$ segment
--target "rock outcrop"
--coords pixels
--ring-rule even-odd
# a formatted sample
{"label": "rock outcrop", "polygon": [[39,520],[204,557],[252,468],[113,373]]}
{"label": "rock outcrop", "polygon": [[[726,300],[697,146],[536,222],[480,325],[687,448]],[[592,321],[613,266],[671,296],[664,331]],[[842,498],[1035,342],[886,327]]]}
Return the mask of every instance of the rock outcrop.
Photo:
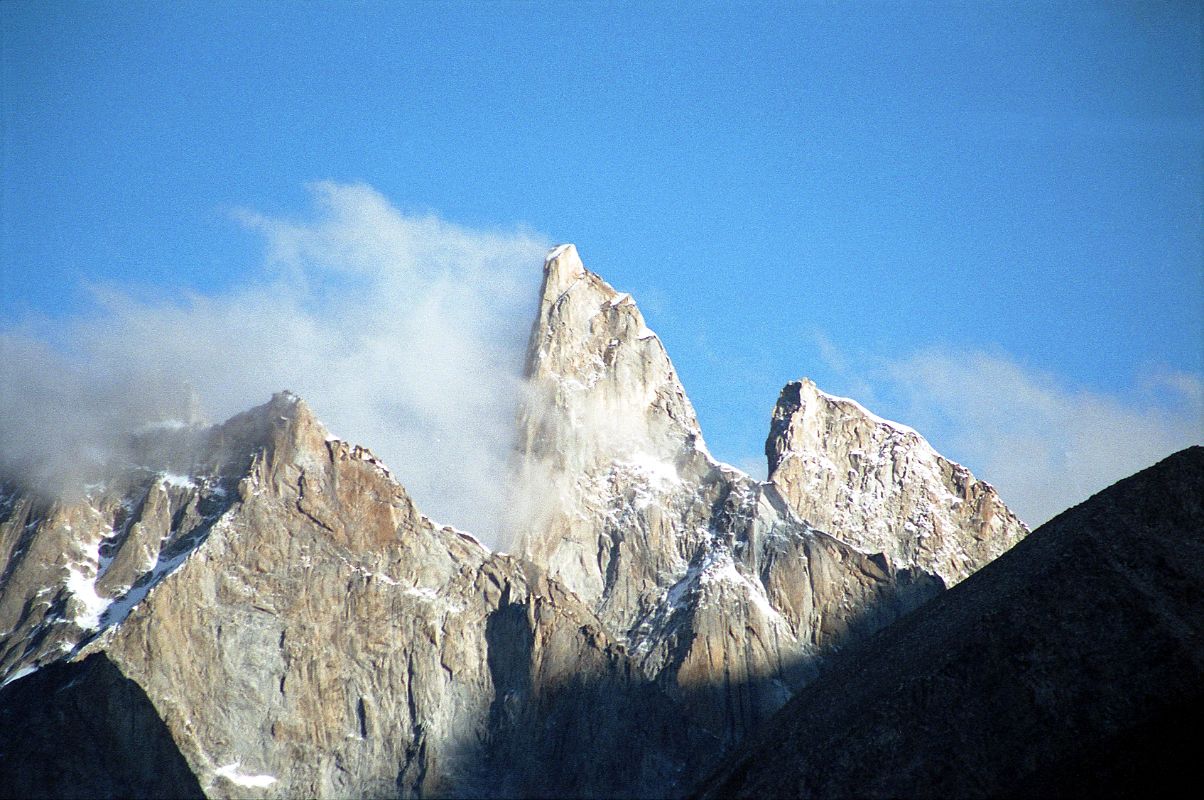
{"label": "rock outcrop", "polygon": [[524,557],[542,565],[586,602],[639,659],[646,676],[686,703],[695,721],[726,744],[735,741],[811,678],[824,654],[891,621],[940,589],[940,583],[919,571],[861,551],[806,524],[783,501],[776,489],[710,457],[687,396],[658,337],[647,326],[633,300],[584,268],[575,248],[568,244],[553,251],[547,259],[538,320],[532,334],[528,357],[529,399],[522,420],[520,451],[531,498],[521,548]]}
{"label": "rock outcrop", "polygon": [[1003,503],[992,486],[974,478],[968,469],[941,456],[913,429],[876,417],[855,401],[823,393],[810,380],[788,383],[777,402],[766,447],[770,481],[799,517],[866,552],[883,552],[896,567],[920,569],[937,575],[951,587],[1008,550],[1027,534],[1027,529]]}
{"label": "rock outcrop", "polygon": [[[133,514],[134,523],[118,526],[111,560],[73,562],[47,582],[56,612],[41,615],[41,643],[21,628],[4,640],[8,651],[19,654],[9,665],[0,704],[4,708],[31,671],[53,657],[104,658],[111,672],[141,688],[205,794],[211,797],[646,794],[666,791],[704,749],[681,732],[675,704],[644,681],[590,609],[531,564],[488,551],[467,534],[431,524],[370,452],[329,437],[300,399],[280,394],[269,403],[209,432],[225,453],[242,450],[246,473],[237,481],[176,476],[167,491],[161,476],[139,485],[130,506],[168,510]],[[141,565],[140,602],[125,609],[130,592],[79,591],[78,573],[100,588],[126,548],[160,542],[168,568]],[[46,519],[81,519],[114,505],[94,499],[56,506]],[[92,539],[112,534],[106,521],[75,527],[88,553],[98,550]],[[215,491],[222,500],[197,534],[192,508],[205,508]],[[7,530],[25,530],[27,513]],[[39,547],[37,523],[27,547]],[[201,461],[198,471],[214,472],[214,464]],[[6,597],[25,585],[4,585]],[[56,538],[62,524],[43,529]],[[158,783],[140,786],[153,795]]]}
{"label": "rock outcrop", "polygon": [[[11,760],[21,757],[26,775],[53,771],[54,740],[24,733],[38,720],[68,720],[83,708],[122,704],[108,753],[87,751],[106,773],[85,784],[89,793],[226,797],[559,796],[679,796],[712,761],[817,677],[825,660],[897,620],[1023,533],[990,490],[913,440],[825,409],[821,435],[808,426],[818,414],[780,403],[771,440],[777,454],[773,480],[762,483],[712,458],[670,359],[633,302],[583,266],[574,247],[566,244],[550,253],[528,357],[528,395],[520,421],[513,519],[519,555],[490,552],[468,533],[433,524],[371,452],[328,435],[303,401],[287,392],[218,426],[157,427],[131,442],[128,459],[73,499],[45,499],[10,482],[0,487],[0,715],[13,725],[0,739],[0,795],[27,791]],[[813,480],[796,466],[817,452],[841,465],[841,480],[875,500],[849,504],[839,490],[826,517],[808,493]],[[182,767],[151,775],[147,758]],[[34,715],[33,686],[44,698]]]}
{"label": "rock outcrop", "polygon": [[1204,506],[1204,448],[1193,447],[1117,484],[1045,524],[1005,555],[909,616],[833,660],[826,674],[802,691],[754,737],[750,737],[700,790],[700,797],[1121,797],[1178,795],[1198,760],[1195,732],[1204,703]]}

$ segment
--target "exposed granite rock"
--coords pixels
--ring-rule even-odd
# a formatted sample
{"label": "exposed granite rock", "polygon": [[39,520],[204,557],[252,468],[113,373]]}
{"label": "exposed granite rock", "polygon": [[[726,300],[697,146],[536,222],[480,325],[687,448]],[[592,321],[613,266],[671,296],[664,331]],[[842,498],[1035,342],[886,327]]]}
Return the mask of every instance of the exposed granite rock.
{"label": "exposed granite rock", "polygon": [[[226,446],[246,449],[246,473],[229,491],[229,500],[172,571],[164,574],[118,624],[82,636],[61,658],[99,654],[144,692],[205,794],[211,797],[645,795],[669,792],[707,751],[680,733],[682,717],[671,700],[643,679],[591,610],[532,564],[489,552],[467,534],[431,524],[370,452],[329,437],[302,401],[282,395],[213,432]],[[2,704],[43,651],[36,648],[10,668]],[[195,477],[168,521],[187,525],[200,481]],[[155,508],[159,482],[151,482],[142,520],[163,520]],[[53,624],[71,631],[68,642],[80,634],[78,616]],[[184,533],[170,528],[164,552]],[[131,524],[126,540],[146,541]],[[103,524],[76,533],[94,538]],[[102,621],[119,600],[104,610],[90,612]]]}
{"label": "exposed granite rock", "polygon": [[520,429],[521,468],[530,493],[520,550],[581,597],[637,656],[646,675],[686,702],[694,720],[725,745],[737,740],[813,676],[822,654],[891,621],[941,588],[939,583],[915,571],[866,554],[807,525],[790,510],[772,487],[710,457],[692,408],[663,347],[630,298],[584,268],[572,244],[554,249],[546,261],[539,317],[531,335],[527,371],[531,391]]}
{"label": "exposed granite rock", "polygon": [[769,463],[769,480],[801,518],[866,552],[882,552],[899,568],[917,568],[940,576],[947,585],[953,585],[1003,553],[1027,534],[1027,529],[1003,503],[992,486],[974,478],[968,469],[937,454],[922,436],[910,428],[876,417],[855,401],[826,394],[808,380],[787,384],[778,400],[765,450]]}
{"label": "exposed granite rock", "polygon": [[[670,359],[632,301],[586,270],[571,244],[550,253],[528,357],[529,396],[520,423],[519,484],[513,519],[522,557],[491,553],[468,534],[431,523],[371,452],[330,437],[299,398],[286,393],[219,426],[150,429],[129,446],[130,461],[75,499],[45,500],[7,484],[0,488],[0,681],[0,713],[11,713],[24,681],[55,682],[76,706],[126,684],[142,693],[141,727],[165,731],[202,792],[211,797],[380,796],[676,796],[710,763],[815,678],[824,659],[887,625],[943,588],[929,570],[953,576],[994,547],[1005,510],[989,503],[968,517],[940,516],[938,559],[912,540],[913,507],[931,510],[961,472],[914,444],[894,445],[862,421],[839,422],[844,456],[864,482],[898,480],[908,485],[902,504],[881,506],[896,517],[885,532],[867,524],[828,534],[804,520],[788,467],[801,417],[787,413],[775,421],[781,482],[759,482],[711,457]],[[902,467],[885,474],[850,449],[861,437],[902,455]],[[100,658],[112,680],[81,684],[91,695],[66,693],[71,677],[57,665],[97,664]],[[950,475],[936,490],[914,475],[946,465]],[[140,786],[137,774],[112,786]]]}
{"label": "exposed granite rock", "polygon": [[[710,536],[705,526],[689,525],[692,520],[704,519],[725,489],[725,481],[705,451],[694,411],[658,338],[647,329],[635,303],[584,268],[572,244],[555,249],[546,260],[539,315],[532,332],[527,364],[530,397],[522,414],[519,446],[528,494],[519,522],[522,552],[560,578],[587,603],[594,604],[613,630],[627,632],[637,615],[640,599],[662,584],[666,575],[681,573],[698,542]],[[624,535],[627,528],[643,523],[640,535]]]}
{"label": "exposed granite rock", "polygon": [[1198,758],[1194,734],[1204,702],[1204,507],[1204,448],[1195,446],[1109,488],[1044,525],[1003,556],[946,593],[831,662],[830,670],[800,693],[756,735],[747,739],[700,791],[702,797],[818,797],[1158,796],[1180,793]]}

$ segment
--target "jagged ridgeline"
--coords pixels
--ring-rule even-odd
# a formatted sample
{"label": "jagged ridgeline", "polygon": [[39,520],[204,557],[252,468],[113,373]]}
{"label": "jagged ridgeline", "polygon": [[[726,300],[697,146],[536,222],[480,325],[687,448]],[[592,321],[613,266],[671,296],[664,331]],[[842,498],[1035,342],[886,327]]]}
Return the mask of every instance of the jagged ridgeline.
{"label": "jagged ridgeline", "polygon": [[[710,456],[689,400],[659,339],[647,327],[633,300],[584,268],[572,244],[550,252],[528,355],[510,525],[520,532],[513,555],[491,552],[470,534],[431,522],[371,452],[330,436],[301,398],[285,393],[218,426],[147,432],[143,455],[72,500],[46,498],[10,479],[0,503],[0,795],[280,797],[509,796],[667,797],[685,795],[719,758],[818,676],[833,653],[869,636],[1006,551],[1027,533],[990,487],[934,452],[921,436],[803,381],[784,388],[767,437],[770,479],[762,483]],[[77,741],[69,770],[63,767],[62,743]]]}
{"label": "jagged ridgeline", "polygon": [[821,678],[802,690],[781,712],[738,747],[700,787],[698,798],[1001,797],[1133,798],[1186,796],[1185,778],[1199,766],[1199,719],[1204,705],[1204,447],[1195,446],[1175,454],[1059,515],[991,564],[904,619],[833,658]]}

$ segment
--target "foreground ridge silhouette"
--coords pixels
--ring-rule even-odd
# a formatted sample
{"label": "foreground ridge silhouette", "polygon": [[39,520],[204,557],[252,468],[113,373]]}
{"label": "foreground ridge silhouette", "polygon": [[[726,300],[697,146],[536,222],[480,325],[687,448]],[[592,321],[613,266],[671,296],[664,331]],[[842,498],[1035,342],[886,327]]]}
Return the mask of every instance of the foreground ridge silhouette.
{"label": "foreground ridge silhouette", "polygon": [[1089,797],[1178,795],[1198,761],[1197,730],[1204,699],[1204,448],[1196,446],[1175,454],[1056,517],[987,567],[891,626],[831,660],[824,675],[804,689],[755,735],[748,738],[697,791],[697,798],[760,797]]}

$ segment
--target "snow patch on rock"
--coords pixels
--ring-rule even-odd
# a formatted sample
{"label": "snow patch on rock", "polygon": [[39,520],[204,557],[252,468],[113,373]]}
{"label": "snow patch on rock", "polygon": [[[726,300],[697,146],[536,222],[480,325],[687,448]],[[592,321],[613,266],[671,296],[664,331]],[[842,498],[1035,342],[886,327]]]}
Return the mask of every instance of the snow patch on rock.
{"label": "snow patch on rock", "polygon": [[242,787],[253,788],[268,788],[277,781],[275,776],[264,774],[246,774],[238,771],[242,763],[235,761],[218,768],[215,772],[215,778],[222,778]]}

